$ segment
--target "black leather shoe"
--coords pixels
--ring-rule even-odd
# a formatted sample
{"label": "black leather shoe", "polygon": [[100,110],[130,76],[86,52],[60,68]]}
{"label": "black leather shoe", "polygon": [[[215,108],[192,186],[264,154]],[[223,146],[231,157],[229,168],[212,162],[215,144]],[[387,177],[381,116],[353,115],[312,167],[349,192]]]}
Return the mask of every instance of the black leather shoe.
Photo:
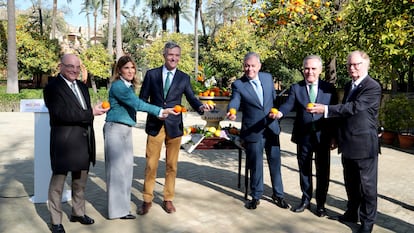
{"label": "black leather shoe", "polygon": [[337,217],[338,221],[343,222],[357,223],[358,221],[358,217],[351,216],[347,214],[343,214],[345,215],[341,215]]}
{"label": "black leather shoe", "polygon": [[256,209],[259,204],[260,204],[260,200],[258,199],[252,199],[251,201],[247,203],[246,208],[251,209]]}
{"label": "black leather shoe", "polygon": [[272,199],[277,206],[284,209],[290,208],[289,207],[288,203],[283,199],[285,198],[274,196],[276,195],[272,195]]}
{"label": "black leather shoe", "polygon": [[302,212],[306,209],[310,209],[310,203],[302,202],[301,201],[300,205],[296,206],[298,207],[292,208],[292,211],[298,213]]}
{"label": "black leather shoe", "polygon": [[317,207],[316,211],[316,215],[319,217],[325,217],[327,214],[327,212],[325,208],[323,207]]}
{"label": "black leather shoe", "polygon": [[136,216],[132,215],[133,214],[129,214],[127,215],[126,215],[120,218],[121,219],[125,220],[136,219]]}
{"label": "black leather shoe", "polygon": [[81,216],[74,216],[72,215],[70,219],[71,222],[80,222],[82,224],[86,225],[90,225],[94,223],[94,220],[88,216],[87,215]]}
{"label": "black leather shoe", "polygon": [[51,228],[52,233],[65,233],[65,232],[64,228],[62,224],[53,224],[52,223]]}
{"label": "black leather shoe", "polygon": [[369,226],[362,224],[358,231],[356,232],[359,233],[371,233],[373,228],[372,224],[371,226]]}

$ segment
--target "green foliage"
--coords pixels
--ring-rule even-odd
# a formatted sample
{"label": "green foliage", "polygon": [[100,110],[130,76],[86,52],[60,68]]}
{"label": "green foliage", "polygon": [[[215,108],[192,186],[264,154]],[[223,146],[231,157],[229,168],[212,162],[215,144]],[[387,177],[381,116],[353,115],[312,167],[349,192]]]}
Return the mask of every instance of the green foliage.
{"label": "green foliage", "polygon": [[109,55],[107,51],[102,45],[98,44],[90,47],[80,54],[80,57],[88,72],[88,73],[101,78],[106,79],[110,77],[111,76],[110,69],[111,71],[111,66],[113,63],[111,56]]}
{"label": "green foliage", "polygon": [[219,30],[214,38],[210,42],[210,49],[202,53],[203,61],[204,62],[215,68],[217,72],[215,76],[223,79],[223,86],[226,87],[226,83],[232,78],[241,76],[243,72],[242,65],[244,56],[249,52],[257,52],[261,57],[262,61],[266,60],[270,54],[269,47],[271,42],[263,38],[256,36],[254,28],[250,25],[246,23],[246,18],[242,17],[240,19],[231,24],[226,25]]}
{"label": "green foliage", "polygon": [[397,94],[399,95],[391,96],[385,100],[383,106],[380,108],[379,117],[381,125],[383,126],[385,130],[403,132],[409,132],[409,130],[414,128],[414,101],[410,99],[404,94]]}
{"label": "green foliage", "polygon": [[181,48],[181,56],[178,68],[182,71],[188,74],[192,74],[194,69],[193,46],[193,40],[191,35],[186,35],[178,33],[163,33],[161,37],[156,38],[152,44],[144,49],[145,55],[145,62],[149,69],[158,67],[162,65],[164,61],[163,55],[162,55],[165,43],[169,41],[173,41],[177,43]]}
{"label": "green foliage", "polygon": [[23,16],[19,16],[17,23],[17,30],[16,32],[18,65],[19,75],[20,79],[30,79],[34,74],[51,73],[56,71],[58,62],[60,47],[57,40],[50,40],[47,36],[43,36],[35,33],[30,32],[29,28],[30,26],[27,22],[27,16],[21,15]]}

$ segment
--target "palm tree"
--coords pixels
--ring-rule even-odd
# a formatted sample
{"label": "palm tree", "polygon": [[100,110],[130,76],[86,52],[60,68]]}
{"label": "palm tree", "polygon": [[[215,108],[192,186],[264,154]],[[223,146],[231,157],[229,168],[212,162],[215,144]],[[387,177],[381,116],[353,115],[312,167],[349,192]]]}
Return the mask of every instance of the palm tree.
{"label": "palm tree", "polygon": [[7,0],[7,11],[8,19],[7,28],[8,34],[7,45],[7,88],[6,93],[19,93],[18,82],[18,74],[17,61],[16,38],[16,28],[15,5],[15,0]]}
{"label": "palm tree", "polygon": [[113,55],[113,24],[114,18],[113,20],[114,14],[114,1],[112,0],[108,0],[108,36],[107,47],[108,53],[111,57],[112,59]]}
{"label": "palm tree", "polygon": [[[55,39],[56,35],[56,25],[57,9],[57,0],[53,0],[52,17],[52,23],[51,38],[54,39]],[[71,0],[67,0],[67,3],[71,3]]]}

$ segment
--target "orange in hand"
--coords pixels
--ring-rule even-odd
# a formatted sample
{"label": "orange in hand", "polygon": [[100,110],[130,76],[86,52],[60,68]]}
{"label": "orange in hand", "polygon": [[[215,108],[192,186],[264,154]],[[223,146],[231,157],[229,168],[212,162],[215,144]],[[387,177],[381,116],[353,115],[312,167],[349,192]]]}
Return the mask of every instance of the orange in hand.
{"label": "orange in hand", "polygon": [[230,115],[236,115],[236,111],[237,112],[235,108],[230,108],[229,111]]}
{"label": "orange in hand", "polygon": [[105,109],[110,108],[110,103],[107,101],[103,101],[101,105],[102,108]]}
{"label": "orange in hand", "polygon": [[178,105],[176,105],[174,106],[174,110],[177,114],[178,113],[182,112],[182,106]]}
{"label": "orange in hand", "polygon": [[308,103],[307,106],[307,108],[313,108],[314,107],[314,103]]}
{"label": "orange in hand", "polygon": [[270,112],[274,114],[277,114],[278,113],[278,109],[276,108],[271,108]]}
{"label": "orange in hand", "polygon": [[183,106],[181,110],[182,113],[186,113],[187,111],[186,107]]}

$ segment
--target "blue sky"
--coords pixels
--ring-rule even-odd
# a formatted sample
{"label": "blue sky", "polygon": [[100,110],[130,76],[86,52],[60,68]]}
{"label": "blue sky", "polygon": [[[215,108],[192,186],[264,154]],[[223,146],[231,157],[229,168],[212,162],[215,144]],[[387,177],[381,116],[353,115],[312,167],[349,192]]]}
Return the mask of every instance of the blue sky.
{"label": "blue sky", "polygon": [[[86,18],[85,14],[78,14],[81,10],[81,0],[72,0],[70,4],[65,0],[58,0],[58,9],[67,8],[71,9],[71,13],[64,16],[66,21],[73,26],[78,27],[83,26],[81,27],[86,27]],[[190,23],[183,19],[181,19],[181,24],[180,28],[181,32],[186,33],[194,33],[194,27],[192,22]],[[32,7],[32,0],[15,0],[16,9],[20,9],[24,10]],[[132,7],[136,0],[127,0],[127,6],[121,6],[126,10],[132,12]],[[53,0],[42,0],[42,5],[48,8],[52,8]],[[169,31],[171,31],[173,23],[170,19],[167,26]],[[141,9],[137,9],[136,14],[141,13]],[[139,1],[141,2],[140,7],[142,7],[144,1]],[[161,24],[159,21],[160,27],[161,29]],[[122,5],[124,1],[121,1]]]}

